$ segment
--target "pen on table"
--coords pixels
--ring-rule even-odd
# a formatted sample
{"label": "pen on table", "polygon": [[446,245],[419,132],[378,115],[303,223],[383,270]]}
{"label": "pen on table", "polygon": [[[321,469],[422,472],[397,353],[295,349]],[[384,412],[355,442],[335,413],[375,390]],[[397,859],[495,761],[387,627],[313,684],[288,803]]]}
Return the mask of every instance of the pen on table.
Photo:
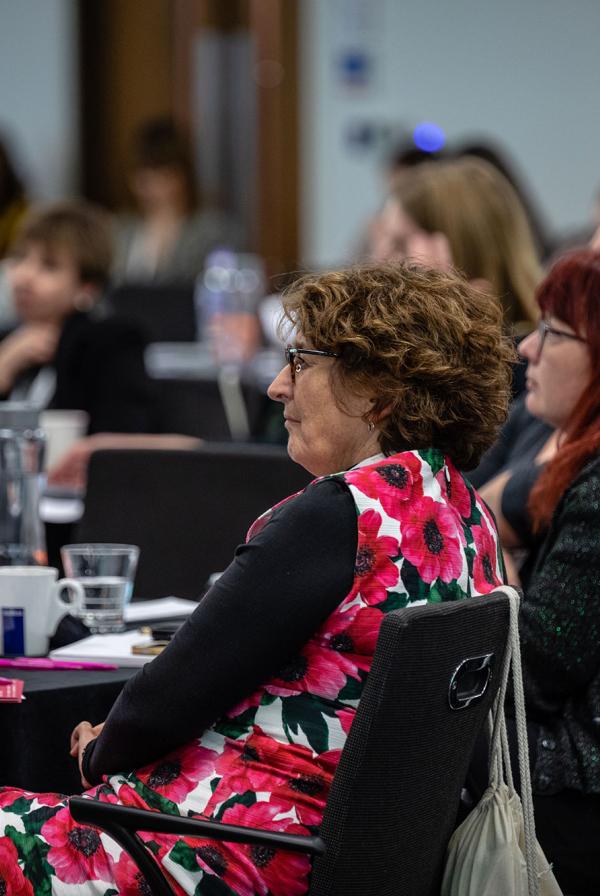
{"label": "pen on table", "polygon": [[9,668],[24,668],[58,670],[62,669],[81,670],[113,670],[119,667],[114,664],[78,661],[54,660],[50,658],[38,657],[19,657],[11,659],[0,659],[0,667]]}

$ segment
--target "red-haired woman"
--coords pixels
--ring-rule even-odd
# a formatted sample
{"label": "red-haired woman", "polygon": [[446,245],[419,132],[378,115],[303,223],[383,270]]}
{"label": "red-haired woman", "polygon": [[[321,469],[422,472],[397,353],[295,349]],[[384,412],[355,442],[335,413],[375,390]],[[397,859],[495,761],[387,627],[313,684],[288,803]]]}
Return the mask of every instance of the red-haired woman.
{"label": "red-haired woman", "polygon": [[521,615],[521,632],[538,837],[550,861],[554,862],[558,880],[568,893],[600,893],[600,867],[596,859],[600,838],[600,253],[583,249],[558,260],[536,293],[542,316],[538,328],[521,343],[520,352],[527,361],[527,408],[532,414],[557,428],[556,450],[542,470],[530,494],[529,507],[533,528],[545,535],[526,588]]}

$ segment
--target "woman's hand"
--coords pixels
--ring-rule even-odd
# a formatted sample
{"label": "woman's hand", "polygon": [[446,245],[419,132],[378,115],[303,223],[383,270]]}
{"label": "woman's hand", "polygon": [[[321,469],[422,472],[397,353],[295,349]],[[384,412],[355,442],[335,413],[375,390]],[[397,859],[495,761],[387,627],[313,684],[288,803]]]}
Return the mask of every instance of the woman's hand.
{"label": "woman's hand", "polygon": [[105,723],[103,722],[93,726],[87,721],[82,721],[76,726],[71,735],[70,742],[70,756],[77,759],[82,784],[84,788],[89,788],[91,785],[84,777],[82,769],[82,758],[85,747],[101,733]]}
{"label": "woman's hand", "polygon": [[21,326],[5,338],[0,345],[0,391],[5,393],[10,391],[19,375],[30,367],[41,366],[53,360],[56,350],[60,334],[59,328],[53,324],[45,323],[33,323]]}

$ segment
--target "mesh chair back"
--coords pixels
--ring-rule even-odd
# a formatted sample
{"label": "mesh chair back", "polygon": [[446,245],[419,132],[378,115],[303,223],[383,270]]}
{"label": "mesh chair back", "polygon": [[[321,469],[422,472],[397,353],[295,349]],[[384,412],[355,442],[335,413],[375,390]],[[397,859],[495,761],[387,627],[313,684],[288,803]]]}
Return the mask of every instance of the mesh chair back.
{"label": "mesh chair back", "polygon": [[265,446],[214,446],[196,451],[116,450],[97,451],[91,457],[84,515],[77,531],[77,540],[134,543],[141,549],[133,597],[150,598],[172,594],[198,599],[210,574],[222,570],[230,563],[236,546],[244,541],[248,526],[266,509],[307,484],[312,477],[290,460],[283,449]]}
{"label": "mesh chair back", "polygon": [[[438,896],[446,847],[456,822],[460,797],[474,743],[497,689],[508,633],[509,610],[506,598],[501,594],[444,605],[429,605],[389,614],[382,624],[375,659],[335,777],[320,832],[328,848],[325,857],[315,861],[310,896]],[[495,670],[482,700],[458,711],[449,707],[449,685],[454,672],[464,659],[494,652]]]}
{"label": "mesh chair back", "polygon": [[192,342],[197,338],[196,319],[194,300],[194,288],[192,284],[154,285],[135,285],[127,284],[113,289],[108,296],[107,301],[115,315],[125,317],[136,322],[144,331],[149,342]]}

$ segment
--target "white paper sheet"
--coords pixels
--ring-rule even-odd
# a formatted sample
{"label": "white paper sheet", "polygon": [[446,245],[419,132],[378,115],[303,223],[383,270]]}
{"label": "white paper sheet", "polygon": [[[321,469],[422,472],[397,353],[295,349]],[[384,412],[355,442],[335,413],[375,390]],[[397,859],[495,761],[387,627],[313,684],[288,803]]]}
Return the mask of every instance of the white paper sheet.
{"label": "white paper sheet", "polygon": [[197,602],[175,597],[166,597],[152,600],[138,601],[129,604],[125,607],[124,616],[126,623],[133,623],[174,618],[184,618],[191,614],[197,606]]}
{"label": "white paper sheet", "polygon": [[86,662],[114,663],[119,666],[134,667],[139,667],[152,660],[153,656],[149,655],[131,654],[132,645],[140,645],[149,643],[152,639],[136,630],[115,634],[94,635],[66,646],[51,651],[49,655],[55,659]]}

